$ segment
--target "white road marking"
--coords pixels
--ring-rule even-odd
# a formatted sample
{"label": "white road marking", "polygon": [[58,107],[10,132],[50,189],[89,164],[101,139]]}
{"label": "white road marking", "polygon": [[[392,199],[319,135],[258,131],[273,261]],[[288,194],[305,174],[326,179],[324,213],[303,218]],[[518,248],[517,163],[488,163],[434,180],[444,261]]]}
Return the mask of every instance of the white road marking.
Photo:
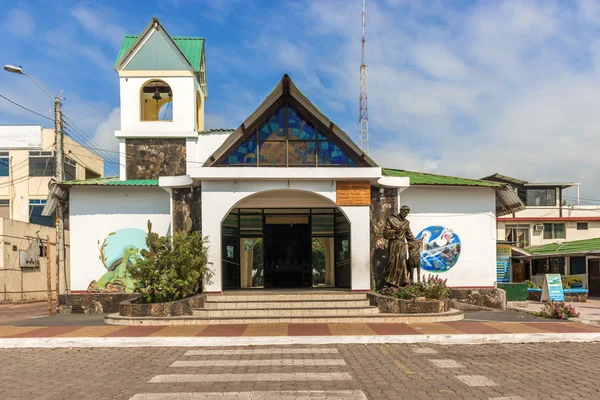
{"label": "white road marking", "polygon": [[458,379],[469,386],[477,387],[484,386],[497,386],[497,383],[490,379],[482,375],[460,375],[462,376],[456,376],[457,380]]}
{"label": "white road marking", "polygon": [[291,400],[307,400],[311,399],[320,400],[339,400],[343,399],[352,400],[367,400],[366,394],[359,390],[300,390],[298,391],[263,391],[241,392],[207,392],[203,393],[199,392],[165,393],[151,393],[137,394],[129,400],[231,400],[278,400],[282,399]]}
{"label": "white road marking", "polygon": [[454,360],[450,359],[431,359],[428,361],[430,361],[438,367],[441,368],[463,368],[462,364],[459,363]]}
{"label": "white road marking", "polygon": [[252,382],[263,381],[327,381],[352,380],[350,373],[333,372],[335,373],[258,373],[236,374],[176,374],[158,375],[152,378],[148,383],[172,383],[205,382],[244,382],[248,381]]}
{"label": "white road marking", "polygon": [[436,349],[428,348],[412,348],[413,352],[419,354],[438,354],[438,351],[434,350]]}
{"label": "white road marking", "polygon": [[189,350],[184,354],[185,356],[208,355],[256,355],[279,354],[339,354],[338,348],[261,348],[257,349],[239,349],[217,350]]}
{"label": "white road marking", "polygon": [[213,360],[191,361],[175,361],[170,367],[232,367],[255,366],[343,366],[347,363],[342,359],[266,359],[264,360]]}

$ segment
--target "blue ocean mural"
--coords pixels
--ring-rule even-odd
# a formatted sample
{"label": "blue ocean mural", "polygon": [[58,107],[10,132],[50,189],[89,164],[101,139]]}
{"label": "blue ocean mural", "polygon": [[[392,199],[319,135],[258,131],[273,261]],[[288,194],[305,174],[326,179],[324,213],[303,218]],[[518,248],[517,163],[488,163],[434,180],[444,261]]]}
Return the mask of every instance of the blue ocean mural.
{"label": "blue ocean mural", "polygon": [[435,273],[442,273],[451,269],[457,262],[459,258],[461,250],[461,241],[457,234],[448,228],[441,226],[431,226],[424,229],[417,235],[416,239],[421,241],[421,269]]}

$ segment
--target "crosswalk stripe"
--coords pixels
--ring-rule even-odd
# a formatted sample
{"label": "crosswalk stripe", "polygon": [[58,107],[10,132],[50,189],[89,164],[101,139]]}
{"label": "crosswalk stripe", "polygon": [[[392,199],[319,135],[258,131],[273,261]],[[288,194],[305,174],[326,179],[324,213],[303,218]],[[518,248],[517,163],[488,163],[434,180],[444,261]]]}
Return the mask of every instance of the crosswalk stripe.
{"label": "crosswalk stripe", "polygon": [[339,354],[338,348],[265,348],[263,349],[237,349],[215,350],[188,350],[185,354],[185,356],[224,355],[257,355],[280,354]]}
{"label": "crosswalk stripe", "polygon": [[278,400],[282,399],[291,400],[307,400],[311,399],[320,400],[339,400],[343,399],[348,400],[368,400],[363,391],[357,390],[300,390],[298,391],[263,391],[241,392],[193,392],[171,393],[151,393],[137,394],[129,400],[234,400]]}
{"label": "crosswalk stripe", "polygon": [[342,359],[267,359],[265,360],[213,360],[191,361],[175,361],[170,367],[233,367],[256,366],[345,366],[346,362]]}
{"label": "crosswalk stripe", "polygon": [[204,382],[236,382],[249,381],[253,382],[262,381],[327,381],[352,380],[351,374],[343,372],[334,372],[332,373],[258,373],[236,374],[174,374],[158,375],[152,378],[148,383],[171,383]]}

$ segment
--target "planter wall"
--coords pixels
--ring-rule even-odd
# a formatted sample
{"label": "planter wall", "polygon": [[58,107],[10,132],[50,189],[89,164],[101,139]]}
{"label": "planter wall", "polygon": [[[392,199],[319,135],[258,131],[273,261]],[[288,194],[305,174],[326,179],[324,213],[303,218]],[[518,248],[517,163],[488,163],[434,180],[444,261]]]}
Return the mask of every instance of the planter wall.
{"label": "planter wall", "polygon": [[114,313],[119,312],[119,304],[123,301],[134,298],[136,294],[118,293],[75,293],[73,294],[65,294],[59,295],[59,313],[64,314],[73,314]]}
{"label": "planter wall", "polygon": [[137,303],[137,298],[125,300],[120,305],[118,311],[120,316],[137,317],[164,317],[177,316],[192,315],[194,308],[203,308],[206,298],[206,294],[200,294],[180,300],[162,303]]}
{"label": "planter wall", "polygon": [[[588,293],[564,293],[565,302],[587,302]],[[542,290],[538,291],[528,291],[528,295],[527,300],[535,301],[540,302],[541,298]]]}
{"label": "planter wall", "polygon": [[491,288],[489,289],[463,288],[451,290],[451,299],[457,302],[465,303],[489,308],[506,309],[506,293],[503,289]]}
{"label": "planter wall", "polygon": [[408,300],[398,299],[394,297],[381,295],[376,293],[368,293],[368,297],[371,305],[378,306],[380,313],[401,314],[419,314],[442,313],[450,310],[450,304],[449,299],[439,300]]}

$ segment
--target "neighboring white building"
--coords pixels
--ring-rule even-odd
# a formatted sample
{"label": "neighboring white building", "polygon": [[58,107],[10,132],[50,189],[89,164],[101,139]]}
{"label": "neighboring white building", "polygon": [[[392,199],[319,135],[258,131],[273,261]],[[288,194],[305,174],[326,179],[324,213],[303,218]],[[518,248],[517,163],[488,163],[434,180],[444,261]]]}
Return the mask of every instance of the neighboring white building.
{"label": "neighboring white building", "polygon": [[563,198],[563,190],[572,187],[578,187],[580,183],[570,182],[553,182],[545,183],[525,181],[497,174],[482,179],[501,183],[510,184],[526,206],[524,210],[498,218],[498,239],[516,243],[520,247],[539,246],[559,242],[568,242],[596,238],[600,238],[600,205],[580,205],[578,200]]}
{"label": "neighboring white building", "polygon": [[215,275],[206,288],[210,293],[239,288],[338,287],[367,292],[380,280],[386,252],[381,230],[387,217],[403,203],[413,207],[409,219],[414,233],[424,240],[423,270],[443,275],[451,286],[493,287],[496,274],[496,217],[522,207],[514,192],[502,184],[381,168],[354,144],[347,134],[320,112],[285,75],[265,100],[236,130],[204,130],[204,103],[207,99],[204,38],[170,37],[160,23],[154,18],[140,36],[126,36],[115,67],[120,80],[122,130],[116,132],[123,161],[119,177],[68,182],[60,187],[69,191],[71,234],[71,290],[84,292],[92,280],[96,281],[144,247],[148,221],[154,231],[164,236],[187,228],[200,231],[210,239],[209,265]]}
{"label": "neighboring white building", "polygon": [[[0,217],[49,226],[55,226],[52,217],[43,217],[41,213],[48,195],[49,183],[54,174],[54,165],[55,134],[53,129],[43,129],[41,125],[0,125]],[[64,166],[65,180],[73,180],[88,179],[103,176],[104,163],[103,159],[78,143],[65,136],[64,141],[65,162]]]}

